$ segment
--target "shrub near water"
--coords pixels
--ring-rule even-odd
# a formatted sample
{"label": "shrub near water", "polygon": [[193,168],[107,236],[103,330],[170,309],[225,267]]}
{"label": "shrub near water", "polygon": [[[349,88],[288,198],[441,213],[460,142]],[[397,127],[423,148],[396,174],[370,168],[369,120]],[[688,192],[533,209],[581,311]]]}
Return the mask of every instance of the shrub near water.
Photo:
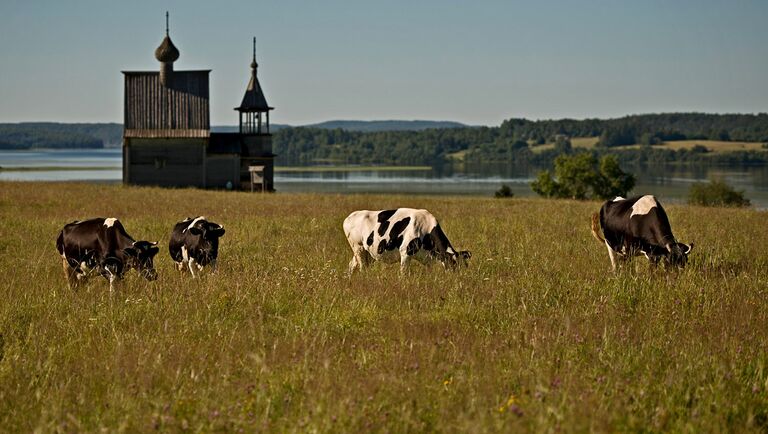
{"label": "shrub near water", "polygon": [[554,178],[548,170],[539,172],[536,180],[531,183],[532,190],[541,196],[551,198],[566,198],[583,200],[588,199],[609,199],[619,196],[624,196],[635,186],[635,179],[633,175],[623,172],[619,166],[618,159],[613,155],[606,155],[599,160],[590,153],[583,152],[572,155],[559,155],[555,160]]}
{"label": "shrub near water", "polygon": [[[764,431],[768,425],[768,276],[768,252],[758,240],[768,239],[768,214],[746,209],[694,209],[671,205],[667,209],[676,237],[697,242],[688,267],[677,273],[652,272],[642,258],[613,275],[605,249],[589,233],[589,217],[600,203],[549,200],[367,195],[270,195],[77,184],[0,183],[0,266],[3,272],[0,302],[0,428],[10,432],[93,431],[358,432],[673,431]],[[201,214],[225,225],[218,273],[194,281],[177,273],[164,248],[155,262],[161,279],[149,283],[130,273],[118,295],[110,298],[105,280],[95,279],[76,293],[67,290],[53,240],[65,222],[92,216],[119,217],[131,235],[166,243],[174,221]],[[474,252],[469,267],[451,273],[414,264],[409,273],[400,278],[397,264],[378,264],[350,278],[344,276],[351,254],[340,224],[351,210],[399,207],[427,208],[434,214],[456,248]]]}
{"label": "shrub near water", "polygon": [[699,183],[692,185],[689,191],[688,203],[692,205],[706,206],[737,207],[746,207],[750,205],[750,201],[744,197],[744,191],[737,191],[732,187],[723,181],[719,180],[713,180],[708,183]]}

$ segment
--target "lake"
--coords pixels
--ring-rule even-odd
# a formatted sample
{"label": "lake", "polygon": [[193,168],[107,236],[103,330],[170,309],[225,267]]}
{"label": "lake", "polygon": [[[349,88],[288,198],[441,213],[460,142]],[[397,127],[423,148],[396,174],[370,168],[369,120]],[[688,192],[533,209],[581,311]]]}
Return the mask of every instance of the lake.
{"label": "lake", "polygon": [[[289,172],[275,173],[275,188],[281,192],[376,193],[449,194],[468,195],[491,195],[503,184],[509,185],[516,196],[535,196],[528,186],[540,169],[529,167],[516,167],[505,164],[484,164],[478,165],[445,166],[428,170],[357,171]],[[0,167],[72,168],[76,170],[0,171],[0,180],[31,181],[82,181],[119,182],[121,178],[121,149],[40,150],[20,151],[0,151]],[[656,166],[652,167],[625,167],[637,177],[636,193],[653,193],[666,202],[684,202],[691,184],[714,178],[722,179],[739,190],[743,190],[755,206],[762,209],[768,208],[768,167],[715,167]]]}

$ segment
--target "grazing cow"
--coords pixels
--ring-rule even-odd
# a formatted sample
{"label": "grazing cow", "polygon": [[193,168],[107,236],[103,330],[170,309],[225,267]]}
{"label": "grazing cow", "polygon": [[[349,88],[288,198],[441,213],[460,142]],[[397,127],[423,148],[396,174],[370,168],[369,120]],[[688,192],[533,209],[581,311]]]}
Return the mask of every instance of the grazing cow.
{"label": "grazing cow", "polygon": [[188,218],[176,224],[173,229],[169,243],[169,254],[176,263],[179,270],[183,271],[186,265],[194,278],[196,277],[195,268],[200,272],[209,263],[215,273],[218,253],[219,239],[225,232],[223,226],[206,220],[203,216],[195,218]]}
{"label": "grazing cow", "polygon": [[362,269],[371,259],[395,262],[399,258],[401,272],[406,270],[410,259],[414,258],[420,262],[427,263],[438,260],[446,267],[453,268],[461,262],[465,264],[472,255],[467,251],[456,252],[448,240],[435,217],[429,211],[406,208],[401,208],[394,210],[371,211],[365,210],[352,212],[344,221],[343,228],[353,253],[353,257],[349,264],[349,273],[352,274],[356,268]]}
{"label": "grazing cow", "polygon": [[140,275],[151,281],[158,277],[153,264],[153,258],[159,251],[156,242],[136,241],[127,233],[120,221],[114,218],[95,218],[89,220],[72,222],[64,226],[58,236],[56,244],[59,253],[63,259],[63,266],[70,289],[75,287],[92,273],[97,272],[109,281],[111,293],[114,289],[115,282],[123,278],[124,273],[133,268],[137,269]]}
{"label": "grazing cow", "polygon": [[[591,226],[593,236],[599,241],[605,243],[608,250],[612,268],[615,272],[617,259],[621,261],[625,261],[634,256],[645,255],[654,266],[658,265],[659,261],[663,259],[665,264],[684,268],[693,246],[677,242],[672,232],[666,212],[654,196],[646,195],[626,199],[618,197],[611,201],[605,202],[598,213],[593,213]],[[604,238],[598,233],[602,227]]]}

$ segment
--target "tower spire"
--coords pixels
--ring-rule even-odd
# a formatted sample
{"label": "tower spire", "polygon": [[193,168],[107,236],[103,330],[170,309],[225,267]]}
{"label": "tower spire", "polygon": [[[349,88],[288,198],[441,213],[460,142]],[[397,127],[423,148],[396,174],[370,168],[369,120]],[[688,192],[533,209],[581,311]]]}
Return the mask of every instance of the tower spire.
{"label": "tower spire", "polygon": [[165,15],[166,21],[166,36],[169,36],[169,13],[167,10]]}
{"label": "tower spire", "polygon": [[253,58],[251,64],[251,68],[255,71],[258,66],[257,62],[256,61],[256,38],[254,35],[253,40]]}

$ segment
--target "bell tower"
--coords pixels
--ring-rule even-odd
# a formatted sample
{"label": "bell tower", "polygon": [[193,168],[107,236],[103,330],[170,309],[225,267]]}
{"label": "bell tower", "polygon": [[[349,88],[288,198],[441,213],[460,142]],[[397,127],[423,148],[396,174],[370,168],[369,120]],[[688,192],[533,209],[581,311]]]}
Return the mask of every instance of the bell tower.
{"label": "bell tower", "polygon": [[257,77],[258,64],[256,60],[256,39],[254,36],[253,41],[253,59],[250,65],[251,69],[251,76],[240,106],[234,109],[239,112],[239,128],[240,134],[247,135],[270,135],[269,122],[269,112],[275,108],[269,106],[267,102]]}

